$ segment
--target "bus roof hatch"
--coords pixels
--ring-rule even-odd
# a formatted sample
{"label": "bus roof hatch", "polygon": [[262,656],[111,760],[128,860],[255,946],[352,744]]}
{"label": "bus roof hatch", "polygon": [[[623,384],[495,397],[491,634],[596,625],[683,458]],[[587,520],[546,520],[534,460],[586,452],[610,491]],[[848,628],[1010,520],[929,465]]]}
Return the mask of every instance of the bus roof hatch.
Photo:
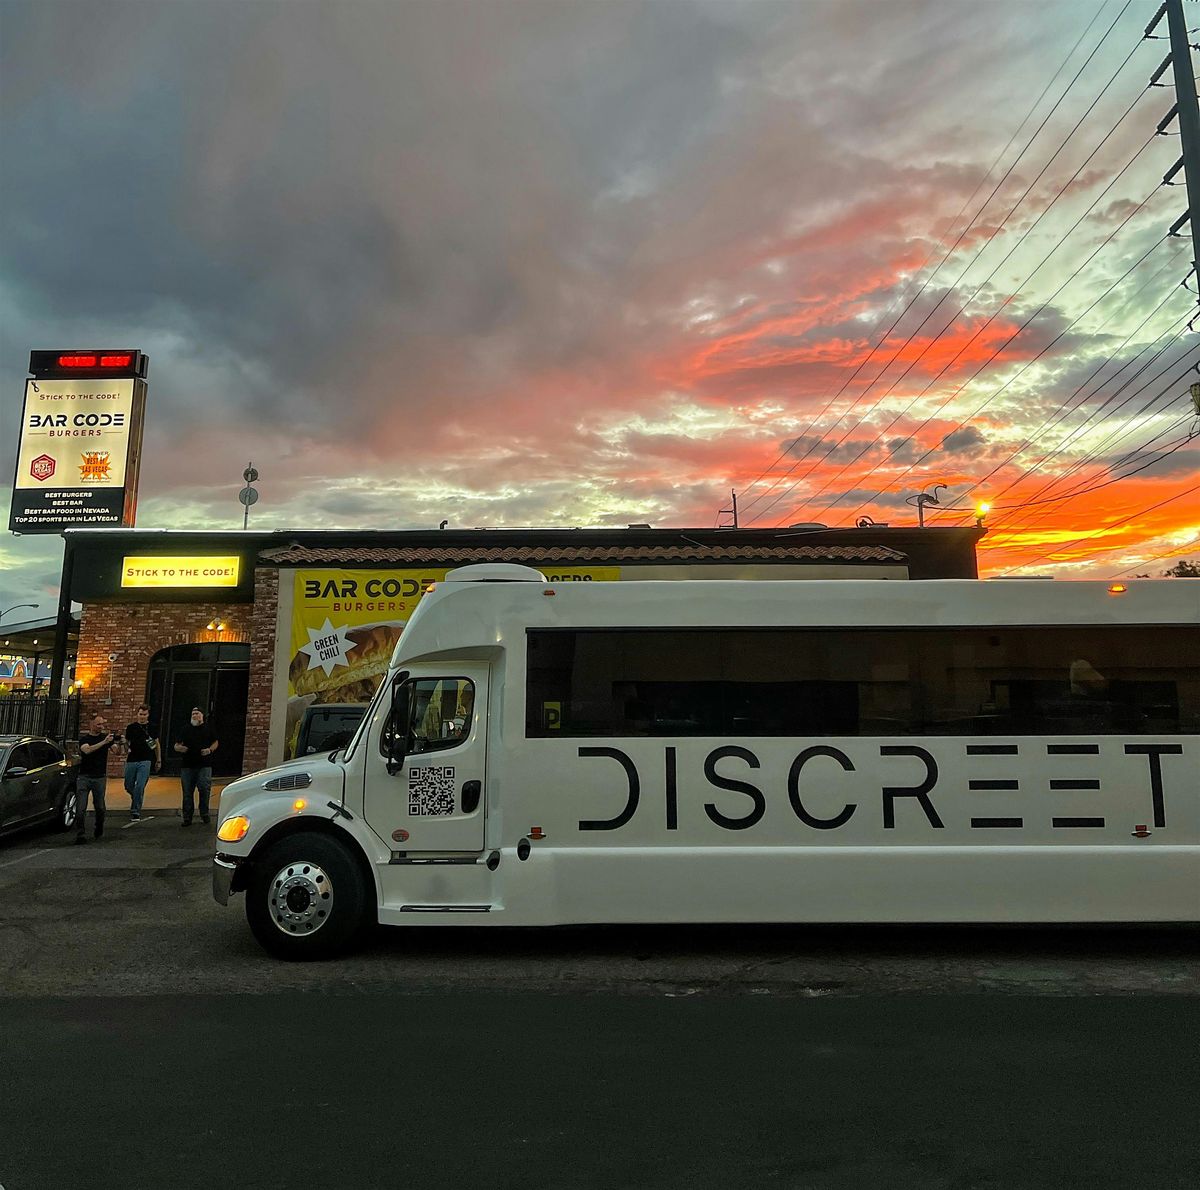
{"label": "bus roof hatch", "polygon": [[443,582],[531,582],[544,583],[548,581],[543,573],[532,567],[508,563],[481,563],[460,567],[448,572]]}

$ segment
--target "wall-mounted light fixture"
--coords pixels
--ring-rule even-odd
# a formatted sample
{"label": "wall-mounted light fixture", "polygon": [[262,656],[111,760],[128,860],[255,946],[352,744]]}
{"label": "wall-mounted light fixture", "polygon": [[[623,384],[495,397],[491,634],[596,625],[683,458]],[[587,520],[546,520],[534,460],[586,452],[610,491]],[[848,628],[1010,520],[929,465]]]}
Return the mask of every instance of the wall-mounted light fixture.
{"label": "wall-mounted light fixture", "polygon": [[220,632],[225,630],[225,626],[224,622],[218,619],[214,619],[207,624],[207,630]]}
{"label": "wall-mounted light fixture", "polygon": [[976,522],[977,527],[983,527],[985,518],[991,510],[991,505],[987,502],[982,502],[977,505],[975,510]]}

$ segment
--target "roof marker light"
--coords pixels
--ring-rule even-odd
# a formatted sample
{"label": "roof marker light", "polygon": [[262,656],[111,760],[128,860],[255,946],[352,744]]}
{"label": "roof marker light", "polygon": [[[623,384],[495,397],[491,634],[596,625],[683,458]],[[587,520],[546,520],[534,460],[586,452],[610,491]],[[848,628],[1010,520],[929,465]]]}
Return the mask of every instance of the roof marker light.
{"label": "roof marker light", "polygon": [[1108,588],[1108,593],[1114,595],[1126,593],[1128,589],[1126,585],[1122,583],[1113,583]]}

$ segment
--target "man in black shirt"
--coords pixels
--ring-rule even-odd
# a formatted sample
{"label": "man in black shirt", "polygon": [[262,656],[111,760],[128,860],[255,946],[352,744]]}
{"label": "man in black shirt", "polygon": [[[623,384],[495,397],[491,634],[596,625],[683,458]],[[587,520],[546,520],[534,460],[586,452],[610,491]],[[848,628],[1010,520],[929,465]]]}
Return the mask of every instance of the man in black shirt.
{"label": "man in black shirt", "polygon": [[200,816],[203,823],[209,823],[209,805],[212,772],[210,756],[218,749],[219,742],[212,728],[204,723],[204,712],[198,708],[192,708],[190,724],[181,731],[173,749],[182,756],[181,779],[183,797],[182,804],[182,826],[191,826],[194,812],[194,793],[198,788],[200,796]]}
{"label": "man in black shirt", "polygon": [[107,730],[107,722],[104,714],[96,714],[91,719],[90,730],[79,737],[80,762],[77,781],[76,844],[86,842],[86,815],[89,793],[92,798],[95,815],[94,838],[99,839],[103,834],[106,806],[107,763],[110,749],[119,742],[117,737]]}
{"label": "man in black shirt", "polygon": [[161,762],[159,742],[154,731],[149,725],[149,706],[143,703],[136,711],[135,721],[126,726],[124,738],[128,751],[124,768],[124,786],[131,799],[131,819],[140,819],[144,793],[152,769],[157,772]]}

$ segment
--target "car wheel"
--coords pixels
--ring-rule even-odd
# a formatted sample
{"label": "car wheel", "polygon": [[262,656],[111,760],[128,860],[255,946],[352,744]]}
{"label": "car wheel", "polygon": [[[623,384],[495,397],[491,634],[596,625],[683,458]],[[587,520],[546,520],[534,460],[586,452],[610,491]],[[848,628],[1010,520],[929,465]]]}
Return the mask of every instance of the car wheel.
{"label": "car wheel", "polygon": [[78,809],[78,795],[75,787],[69,787],[65,793],[56,811],[55,822],[55,829],[62,831],[68,830],[75,825]]}
{"label": "car wheel", "polygon": [[318,832],[306,831],[287,836],[268,847],[261,856],[255,856],[246,892],[246,917],[258,942],[270,953],[284,959],[304,961],[329,958],[348,950],[366,925],[369,900],[362,872],[349,850],[336,839]]}

